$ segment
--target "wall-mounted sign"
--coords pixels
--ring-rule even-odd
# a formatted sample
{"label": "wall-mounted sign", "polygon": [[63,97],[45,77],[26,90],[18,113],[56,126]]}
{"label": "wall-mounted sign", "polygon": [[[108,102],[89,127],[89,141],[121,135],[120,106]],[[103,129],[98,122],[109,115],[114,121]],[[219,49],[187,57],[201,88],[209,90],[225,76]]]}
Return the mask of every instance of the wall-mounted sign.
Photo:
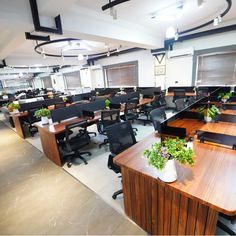
{"label": "wall-mounted sign", "polygon": [[159,66],[155,66],[154,71],[154,72],[156,76],[161,75],[165,75],[166,71],[166,66],[164,65],[157,65]]}

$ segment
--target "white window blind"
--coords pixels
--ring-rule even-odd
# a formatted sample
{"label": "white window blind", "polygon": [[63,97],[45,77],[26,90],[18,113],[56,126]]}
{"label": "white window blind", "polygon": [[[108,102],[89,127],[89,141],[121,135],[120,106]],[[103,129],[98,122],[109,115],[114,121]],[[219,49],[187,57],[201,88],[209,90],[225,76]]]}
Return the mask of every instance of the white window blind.
{"label": "white window blind", "polygon": [[68,89],[73,89],[77,87],[81,87],[81,83],[80,72],[78,71],[74,72],[64,74],[65,78],[65,81]]}
{"label": "white window blind", "polygon": [[52,77],[48,76],[43,78],[44,88],[53,88],[51,78]]}
{"label": "white window blind", "polygon": [[108,87],[125,86],[138,86],[138,67],[137,63],[127,63],[123,64],[110,66],[105,69],[106,70],[106,74]]}
{"label": "white window blind", "polygon": [[225,53],[213,55],[207,55],[199,56],[198,59],[198,69],[196,85],[229,85],[236,84],[236,52],[231,52],[229,53]]}

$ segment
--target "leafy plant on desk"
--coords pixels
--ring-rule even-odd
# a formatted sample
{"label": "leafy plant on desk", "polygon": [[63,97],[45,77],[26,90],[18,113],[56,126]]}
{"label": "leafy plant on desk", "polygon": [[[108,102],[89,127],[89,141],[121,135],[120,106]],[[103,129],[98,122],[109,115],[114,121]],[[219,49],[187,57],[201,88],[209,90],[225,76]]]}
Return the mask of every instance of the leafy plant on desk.
{"label": "leafy plant on desk", "polygon": [[9,103],[7,107],[10,112],[12,112],[14,110],[18,110],[20,107],[21,106],[17,103],[11,102],[13,103]]}
{"label": "leafy plant on desk", "polygon": [[224,102],[225,102],[231,98],[233,94],[230,92],[228,93],[219,93],[218,98],[219,99]]}
{"label": "leafy plant on desk", "polygon": [[36,111],[35,112],[34,114],[36,118],[47,117],[49,117],[50,113],[50,110],[46,108],[42,108]]}
{"label": "leafy plant on desk", "polygon": [[145,155],[148,159],[149,164],[153,166],[157,169],[159,170],[163,170],[168,160],[172,160],[174,159],[180,163],[186,165],[184,164],[188,164],[191,166],[195,165],[194,164],[194,157],[195,155],[192,149],[187,147],[187,143],[186,140],[178,138],[172,138],[168,137],[162,142],[158,142],[153,144],[151,148],[144,151],[144,157]]}
{"label": "leafy plant on desk", "polygon": [[214,105],[210,106],[210,104],[208,108],[208,105],[206,108],[205,106],[198,108],[198,112],[199,112],[201,118],[205,117],[204,118],[207,120],[205,121],[209,121],[210,120],[206,118],[210,118],[212,120],[216,120],[214,119],[218,116],[217,115],[221,114],[220,110]]}

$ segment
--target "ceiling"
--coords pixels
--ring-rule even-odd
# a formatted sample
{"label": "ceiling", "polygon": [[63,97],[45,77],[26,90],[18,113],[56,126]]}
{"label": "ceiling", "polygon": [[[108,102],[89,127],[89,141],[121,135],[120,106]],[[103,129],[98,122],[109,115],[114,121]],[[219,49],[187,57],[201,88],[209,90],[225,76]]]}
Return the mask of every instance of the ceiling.
{"label": "ceiling", "polygon": [[[227,5],[225,0],[204,0],[201,7],[197,6],[197,0],[184,0],[184,6],[180,17],[174,20],[160,21],[151,18],[154,13],[158,13],[180,1],[181,0],[131,0],[116,6],[117,16],[117,20],[112,19],[109,9],[103,12],[101,7],[110,1],[107,0],[37,0],[41,26],[54,27],[54,17],[60,14],[62,21],[63,35],[50,35],[51,39],[68,38],[66,37],[81,39],[80,43],[87,46],[87,50],[82,53],[86,56],[90,54],[103,52],[120,47],[124,49],[135,47],[151,49],[156,48],[162,48],[164,43],[166,29],[172,25],[180,31],[194,27],[213,19],[225,10]],[[81,65],[85,62],[78,61],[76,58],[63,60],[60,58],[44,58],[36,53],[34,49],[36,42],[25,39],[24,32],[34,32],[34,27],[29,2],[28,0],[0,0],[0,26],[1,30],[0,39],[0,60],[5,59],[7,64],[13,66],[32,66],[36,64],[49,65]],[[219,27],[236,23],[236,1],[232,1],[232,7],[230,11],[223,19],[223,23]],[[45,47],[45,51],[49,51],[54,53],[61,52],[62,46],[50,45]],[[4,69],[0,69],[0,74],[4,73]],[[208,27],[213,29],[213,26]]]}

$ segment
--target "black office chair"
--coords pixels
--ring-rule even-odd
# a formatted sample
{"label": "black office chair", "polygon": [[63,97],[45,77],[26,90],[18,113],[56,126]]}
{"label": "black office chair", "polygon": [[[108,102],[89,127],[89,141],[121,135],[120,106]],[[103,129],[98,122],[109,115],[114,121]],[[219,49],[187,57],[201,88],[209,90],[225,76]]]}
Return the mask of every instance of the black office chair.
{"label": "black office chair", "polygon": [[149,104],[147,104],[141,107],[140,109],[140,113],[145,115],[147,120],[149,120],[149,117],[150,113],[152,110],[157,108],[161,106],[160,103],[160,101],[161,95],[155,95],[152,102]]}
{"label": "black office chair", "polygon": [[159,132],[161,131],[161,123],[165,120],[167,119],[165,111],[165,108],[163,107],[159,107],[161,108],[157,108],[151,111],[150,114],[153,124],[155,130]]}
{"label": "black office chair", "polygon": [[[108,168],[112,170],[116,173],[120,173],[121,171],[120,167],[116,165],[113,161],[113,158],[118,154],[130,147],[136,143],[136,141],[131,124],[127,121],[123,122],[121,122],[107,127],[106,130],[107,135],[111,154],[109,155],[108,162]],[[112,199],[117,199],[116,198],[119,194],[123,193],[122,189],[117,191],[112,195]]]}
{"label": "black office chair", "polygon": [[41,108],[36,108],[28,110],[28,115],[26,123],[28,124],[29,130],[30,133],[33,138],[34,134],[38,132],[38,128],[35,126],[34,125],[35,122],[39,122],[41,119],[42,118],[38,118],[35,116],[35,112],[39,109]]}
{"label": "black office chair", "polygon": [[188,100],[188,106],[192,105],[195,101],[195,98],[193,97],[189,97]]}
{"label": "black office chair", "polygon": [[198,89],[197,90],[197,96],[196,94],[198,100],[199,99],[209,96],[208,95],[208,88],[200,88]]}
{"label": "black office chair", "polygon": [[[119,109],[115,109],[113,110],[105,110],[101,111],[101,119],[97,124],[97,128],[99,133],[103,135],[106,135],[106,129],[107,127],[116,123],[120,122],[120,111]],[[108,139],[106,137],[103,142],[104,143],[99,144],[99,148],[100,148],[104,145],[108,143]]]}
{"label": "black office chair", "polygon": [[[236,231],[234,230],[224,223],[219,219],[218,218],[217,225],[218,227],[230,235],[236,235]],[[236,219],[236,215],[232,216],[228,216],[222,213],[219,213],[219,216],[228,220],[231,221],[232,224],[235,224]]]}
{"label": "black office chair", "polygon": [[173,94],[174,92],[173,99],[173,104],[177,99],[186,98],[185,91],[184,89],[173,89]]}
{"label": "black office chair", "polygon": [[[61,153],[62,153],[62,157],[66,159],[68,168],[70,168],[72,164],[72,161],[77,158],[81,159],[86,165],[88,161],[81,156],[85,154],[91,156],[91,153],[86,151],[87,152],[83,152],[79,151],[80,149],[84,147],[90,143],[90,138],[86,129],[82,128],[82,127],[86,126],[87,121],[80,121],[82,122],[77,122],[72,124],[66,125],[65,130],[65,141],[60,143],[59,145]],[[74,132],[72,130],[76,128],[79,129],[77,134],[75,135],[70,135]]]}
{"label": "black office chair", "polygon": [[[137,103],[132,101],[127,101],[125,104],[124,111],[124,115],[122,115],[120,116],[121,120],[126,121],[131,121],[133,123],[136,118],[137,120],[139,116],[137,108]],[[138,130],[137,128],[133,128],[135,136]]]}
{"label": "black office chair", "polygon": [[186,105],[185,104],[185,98],[182,98],[180,99],[175,100],[175,103],[174,101],[176,108],[177,113],[179,111],[183,111],[181,110],[185,109]]}

